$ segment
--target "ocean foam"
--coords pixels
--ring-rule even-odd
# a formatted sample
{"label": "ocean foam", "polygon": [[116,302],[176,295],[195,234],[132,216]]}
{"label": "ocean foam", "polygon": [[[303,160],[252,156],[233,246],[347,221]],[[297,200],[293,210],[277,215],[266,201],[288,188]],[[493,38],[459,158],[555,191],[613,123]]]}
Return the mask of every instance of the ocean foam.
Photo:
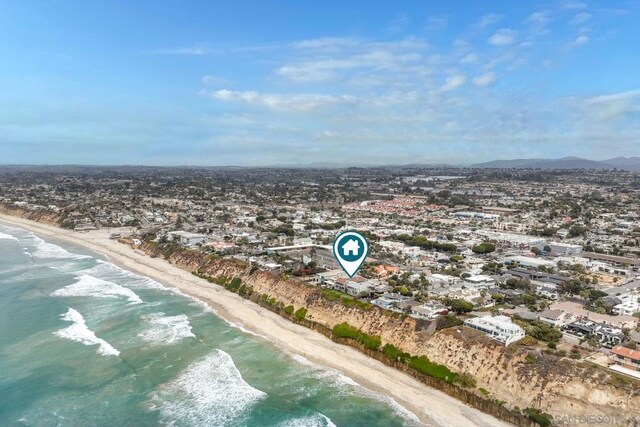
{"label": "ocean foam", "polygon": [[150,327],[137,335],[145,341],[156,344],[172,344],[186,338],[195,338],[187,315],[183,314],[172,316],[166,316],[164,312],[159,312],[141,316],[141,319],[145,321]]}
{"label": "ocean foam", "polygon": [[110,262],[99,259],[96,259],[96,265],[89,269],[85,270],[86,273],[97,277],[108,277],[111,279],[115,278],[122,279],[127,281],[127,285],[135,288],[154,289],[166,289],[163,285],[147,277],[139,275],[124,269]]}
{"label": "ocean foam", "polygon": [[11,240],[18,241],[18,239],[14,236],[0,232],[0,240]]}
{"label": "ocean foam", "polygon": [[287,421],[278,425],[281,427],[337,427],[330,418],[321,413],[317,413],[319,414],[297,418]]}
{"label": "ocean foam", "polygon": [[158,391],[153,393],[149,402],[152,408],[159,410],[162,416],[168,424],[178,423],[189,425],[232,425],[256,403],[268,395],[245,382],[230,355],[221,350],[215,350],[213,353],[187,367],[175,380],[162,386]]}
{"label": "ocean foam", "polygon": [[85,320],[81,314],[76,310],[72,308],[69,308],[66,314],[60,316],[63,320],[72,322],[74,323],[70,326],[53,333],[59,337],[82,343],[88,346],[99,345],[97,352],[102,355],[108,356],[112,355],[117,356],[121,353],[106,341],[97,337],[94,332],[87,327]]}
{"label": "ocean foam", "polygon": [[415,423],[420,423],[419,418],[412,412],[400,404],[394,398],[370,390],[362,386],[351,378],[334,369],[320,366],[310,361],[303,356],[294,353],[291,358],[298,363],[312,369],[311,374],[316,378],[322,380],[327,380],[341,388],[349,386],[350,390],[355,391],[364,397],[371,398],[383,402],[392,408],[395,414]]}
{"label": "ocean foam", "polygon": [[63,248],[59,246],[45,241],[37,236],[33,235],[33,239],[36,247],[36,249],[33,255],[39,258],[48,259],[46,258],[61,259],[88,259],[92,258],[91,256],[72,253]]}
{"label": "ocean foam", "polygon": [[143,303],[139,296],[129,289],[111,282],[88,275],[84,274],[77,278],[77,282],[73,284],[57,290],[50,294],[51,296],[62,297],[70,297],[83,296],[103,298],[111,298],[126,297],[128,301],[134,304]]}
{"label": "ocean foam", "polygon": [[247,329],[241,325],[228,320],[221,317],[221,319],[225,321],[228,325],[241,331],[246,334],[253,335],[251,336],[259,337],[267,341],[273,341],[268,337],[266,336],[252,331]]}

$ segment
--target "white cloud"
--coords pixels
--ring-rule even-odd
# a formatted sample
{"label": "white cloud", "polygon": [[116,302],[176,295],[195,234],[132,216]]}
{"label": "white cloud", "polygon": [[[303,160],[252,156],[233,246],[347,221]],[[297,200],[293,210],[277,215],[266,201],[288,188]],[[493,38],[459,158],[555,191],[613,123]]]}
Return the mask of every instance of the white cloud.
{"label": "white cloud", "polygon": [[294,48],[306,49],[333,50],[346,47],[351,47],[356,46],[362,43],[362,41],[354,38],[342,37],[323,37],[321,38],[304,40],[293,43]]}
{"label": "white cloud", "polygon": [[538,25],[543,25],[549,22],[550,20],[550,15],[548,11],[539,11],[533,13],[526,18],[527,22]]}
{"label": "white cloud", "polygon": [[477,63],[479,59],[479,56],[475,53],[468,53],[459,60],[463,64],[470,64]]}
{"label": "white cloud", "polygon": [[253,91],[234,91],[223,89],[212,92],[201,92],[202,95],[206,95],[218,100],[229,102],[239,102],[255,106],[265,107],[271,109],[276,110],[296,112],[304,112],[314,110],[328,105],[347,104],[352,104],[356,102],[356,98],[351,96],[337,96],[317,94],[266,94]]}
{"label": "white cloud", "polygon": [[482,16],[477,22],[473,24],[472,28],[476,30],[482,30],[494,25],[502,19],[502,15],[497,14],[493,13],[489,13]]}
{"label": "white cloud", "polygon": [[585,35],[581,35],[577,37],[574,42],[574,46],[578,46],[586,44],[589,40],[589,38]]}
{"label": "white cloud", "polygon": [[[366,71],[370,78],[374,71],[400,71],[419,64],[423,59],[423,53],[429,46],[425,41],[414,37],[409,37],[395,42],[377,42],[349,39],[326,39],[308,40],[302,43],[297,43],[296,47],[308,53],[302,60],[293,61],[280,66],[276,71],[278,75],[292,81],[301,83],[312,82],[325,82],[347,77],[346,72]],[[327,55],[328,50],[331,54]]]}
{"label": "white cloud", "polygon": [[583,24],[588,21],[591,17],[591,14],[586,12],[576,14],[571,20],[570,23],[573,25],[579,25]]}
{"label": "white cloud", "polygon": [[478,86],[485,86],[493,84],[496,80],[497,79],[497,75],[493,72],[492,71],[480,75],[476,77],[473,79],[473,83]]}
{"label": "white cloud", "polygon": [[164,49],[158,49],[146,52],[150,54],[161,55],[189,55],[194,56],[205,55],[209,53],[209,50],[203,47],[197,46],[191,47],[170,48]]}
{"label": "white cloud", "polygon": [[229,84],[229,80],[225,78],[217,76],[211,75],[206,75],[202,77],[202,83],[205,85],[218,85]]}
{"label": "white cloud", "polygon": [[514,44],[516,41],[516,37],[517,33],[511,29],[505,28],[497,31],[488,39],[488,43],[489,43],[495,46],[504,46]]}
{"label": "white cloud", "polygon": [[563,8],[568,9],[586,9],[587,7],[586,3],[575,1],[567,1],[563,4]]}
{"label": "white cloud", "polygon": [[466,83],[466,76],[463,74],[454,74],[456,75],[448,76],[442,88],[443,91],[451,91],[456,89],[462,86]]}
{"label": "white cloud", "polygon": [[629,91],[593,97],[586,100],[587,104],[593,105],[613,102],[622,101],[638,98],[640,97],[640,89],[638,89]]}
{"label": "white cloud", "polygon": [[592,113],[595,113],[597,118],[605,120],[618,119],[622,118],[630,114],[640,113],[640,89],[598,96],[586,99],[585,103]]}

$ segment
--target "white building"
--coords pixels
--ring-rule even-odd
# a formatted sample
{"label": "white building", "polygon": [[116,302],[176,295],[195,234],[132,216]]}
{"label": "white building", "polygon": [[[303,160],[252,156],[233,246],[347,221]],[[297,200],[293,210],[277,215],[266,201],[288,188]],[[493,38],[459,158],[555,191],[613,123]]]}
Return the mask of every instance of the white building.
{"label": "white building", "polygon": [[491,316],[486,316],[468,319],[464,321],[465,325],[483,332],[499,342],[503,343],[507,346],[525,337],[525,332],[523,328],[513,323],[509,317],[502,315],[493,317]]}
{"label": "white building", "polygon": [[525,248],[529,247],[541,247],[545,245],[547,241],[545,238],[534,236],[519,234],[499,232],[491,230],[480,229],[472,232],[473,237],[485,240],[495,241],[503,245],[507,245],[511,247]]}
{"label": "white building", "polygon": [[492,277],[484,275],[473,275],[463,279],[465,286],[477,289],[487,289],[495,285],[496,283]]}
{"label": "white building", "polygon": [[536,286],[536,295],[554,300],[558,300],[559,296],[557,289],[557,285],[553,283],[534,281],[531,283]]}
{"label": "white building", "polygon": [[394,308],[396,304],[403,303],[414,299],[411,297],[405,296],[395,293],[385,293],[377,298],[371,301],[371,303],[385,309],[394,310],[398,310]]}
{"label": "white building", "polygon": [[453,213],[453,216],[464,219],[477,219],[485,221],[496,221],[500,219],[500,215],[496,214],[492,214],[481,212],[463,211]]}
{"label": "white building", "polygon": [[446,315],[448,311],[447,307],[442,304],[430,301],[424,304],[415,306],[411,308],[410,316],[421,319],[432,320],[436,318],[441,315]]}
{"label": "white building", "polygon": [[631,292],[624,295],[617,297],[623,302],[613,307],[613,313],[617,315],[625,315],[632,316],[640,311],[640,294],[635,292]]}
{"label": "white building", "polygon": [[542,259],[533,257],[517,255],[515,256],[505,257],[503,261],[506,263],[516,263],[521,266],[528,267],[533,267],[537,268],[541,266],[550,267],[555,267],[557,262]]}
{"label": "white building", "polygon": [[548,309],[539,314],[539,320],[546,323],[557,327],[561,327],[568,324],[572,322],[576,319],[575,315],[568,313],[563,310],[556,310]]}
{"label": "white building", "polygon": [[454,286],[460,283],[460,279],[455,276],[446,275],[435,273],[427,277],[427,279],[431,285],[438,287],[447,287]]}
{"label": "white building", "polygon": [[173,231],[168,233],[171,240],[175,242],[179,242],[183,246],[194,246],[200,244],[200,245],[204,244],[206,240],[206,236],[202,234],[191,233],[184,231]]}
{"label": "white building", "polygon": [[576,255],[582,253],[583,248],[581,245],[564,243],[558,242],[549,242],[548,245],[551,250],[551,253],[555,255],[565,256]]}

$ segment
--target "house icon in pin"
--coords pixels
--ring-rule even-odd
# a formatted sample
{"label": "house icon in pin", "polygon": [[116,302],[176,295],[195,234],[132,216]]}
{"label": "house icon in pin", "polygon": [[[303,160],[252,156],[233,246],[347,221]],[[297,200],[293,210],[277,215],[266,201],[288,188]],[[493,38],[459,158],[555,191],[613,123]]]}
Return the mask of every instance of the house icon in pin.
{"label": "house icon in pin", "polygon": [[342,251],[344,256],[358,256],[360,250],[360,246],[359,242],[355,239],[351,239],[342,245]]}

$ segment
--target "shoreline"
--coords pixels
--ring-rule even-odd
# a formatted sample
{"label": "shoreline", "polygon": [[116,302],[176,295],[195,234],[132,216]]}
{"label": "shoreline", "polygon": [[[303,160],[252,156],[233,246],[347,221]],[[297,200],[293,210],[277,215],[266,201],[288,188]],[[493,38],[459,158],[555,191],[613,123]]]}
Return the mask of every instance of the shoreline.
{"label": "shoreline", "polygon": [[291,322],[258,305],[194,275],[160,258],[152,258],[114,240],[109,239],[110,230],[99,230],[80,233],[0,213],[0,224],[26,229],[42,236],[53,238],[78,245],[105,256],[109,261],[122,268],[157,281],[170,290],[174,287],[187,296],[197,299],[215,310],[217,316],[231,324],[237,325],[265,339],[287,354],[301,356],[314,364],[332,369],[352,379],[361,386],[388,397],[413,414],[425,425],[442,426],[461,426],[498,427],[510,425],[463,403],[437,390],[430,388],[412,377],[373,359],[350,347],[337,344],[321,334]]}

